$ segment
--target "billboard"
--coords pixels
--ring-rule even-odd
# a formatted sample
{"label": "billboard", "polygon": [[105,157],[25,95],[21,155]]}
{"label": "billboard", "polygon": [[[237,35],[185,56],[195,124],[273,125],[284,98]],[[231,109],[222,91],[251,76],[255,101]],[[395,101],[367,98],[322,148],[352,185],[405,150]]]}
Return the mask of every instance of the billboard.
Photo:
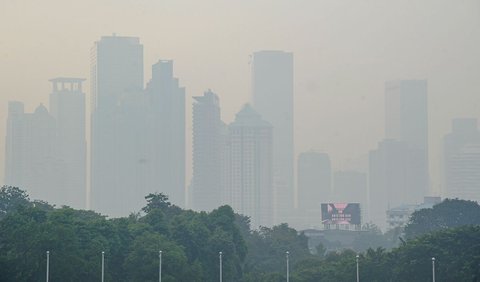
{"label": "billboard", "polygon": [[323,224],[343,224],[360,225],[360,220],[361,216],[360,209],[360,203],[321,203],[322,221]]}

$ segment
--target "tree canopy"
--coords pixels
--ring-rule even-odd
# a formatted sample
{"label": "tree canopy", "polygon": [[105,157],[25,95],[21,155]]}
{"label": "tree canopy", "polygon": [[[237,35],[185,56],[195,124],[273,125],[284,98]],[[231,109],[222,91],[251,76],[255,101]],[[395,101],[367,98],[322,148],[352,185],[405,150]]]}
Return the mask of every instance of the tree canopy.
{"label": "tree canopy", "polygon": [[[379,247],[357,250],[328,251],[323,245],[317,245],[317,254],[311,254],[308,247],[308,237],[285,224],[251,230],[249,217],[235,214],[230,206],[222,206],[208,213],[181,209],[169,203],[167,196],[159,193],[146,195],[146,204],[141,213],[133,214],[128,217],[111,219],[92,211],[76,210],[66,207],[56,208],[45,202],[30,201],[27,194],[18,188],[4,186],[0,190],[0,281],[37,281],[45,276],[46,250],[50,251],[50,276],[53,281],[94,281],[100,279],[101,267],[101,252],[105,251],[105,277],[107,281],[158,281],[159,250],[162,250],[162,281],[217,281],[219,276],[219,251],[223,253],[223,281],[251,282],[256,281],[276,282],[286,280],[286,250],[289,254],[291,281],[299,282],[328,281],[354,281],[356,273],[356,255],[358,254],[361,281],[429,281],[431,277],[431,258],[436,257],[438,281],[480,281],[480,227],[478,223],[478,204],[466,201],[447,200],[431,209],[416,212],[407,227],[409,238],[403,245],[389,250]],[[378,230],[372,228],[354,243],[377,245]],[[395,237],[400,233],[396,230],[387,236]]]}

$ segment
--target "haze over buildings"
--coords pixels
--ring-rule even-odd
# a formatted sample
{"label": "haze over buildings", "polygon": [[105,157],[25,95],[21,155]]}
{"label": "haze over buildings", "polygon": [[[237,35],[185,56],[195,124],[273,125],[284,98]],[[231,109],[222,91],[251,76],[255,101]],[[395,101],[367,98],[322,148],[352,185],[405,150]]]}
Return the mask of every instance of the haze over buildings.
{"label": "haze over buildings", "polygon": [[[143,87],[143,47],[137,37],[103,36],[100,40],[96,42],[91,50],[91,99],[92,105],[91,128],[91,182],[90,186],[91,208],[100,212],[117,216],[128,214],[130,210],[124,209],[132,204],[140,204],[142,198],[134,192],[146,192],[140,181],[136,176],[139,169],[143,170],[141,160],[146,158],[146,152],[140,152],[146,148],[141,140],[147,138],[143,133],[145,124],[142,115],[146,112],[141,107],[141,98]],[[117,201],[111,201],[114,196]],[[146,174],[142,170],[141,175]]]}
{"label": "haze over buildings", "polygon": [[444,158],[445,180],[445,193],[447,197],[453,198],[468,199],[480,201],[480,132],[477,125],[477,119],[471,118],[463,118],[452,120],[452,132],[448,134],[444,137]]}
{"label": "haze over buildings", "polygon": [[56,78],[51,80],[53,88],[50,97],[50,114],[45,106],[39,105],[33,113],[26,113],[22,102],[10,102],[7,124],[6,141],[6,163],[5,184],[18,187],[24,187],[33,199],[46,199],[50,202],[57,205],[66,205],[76,208],[86,208],[86,168],[85,109],[85,95],[82,89],[83,78]]}
{"label": "haze over buildings", "polygon": [[193,109],[193,171],[191,193],[192,205],[194,209],[204,211],[209,211],[221,205],[223,201],[222,198],[225,175],[225,125],[221,119],[221,113],[218,95],[209,90],[205,92],[203,96],[194,96]]}
{"label": "haze over buildings", "polygon": [[294,82],[293,63],[293,54],[282,51],[260,51],[254,53],[252,57],[252,95],[253,105],[263,117],[273,125],[273,144],[274,184],[275,190],[274,199],[275,221],[277,223],[288,221],[288,217],[293,210],[294,204],[294,98],[293,84]]}
{"label": "haze over buildings", "polygon": [[274,158],[273,147],[273,128],[271,124],[262,119],[261,115],[254,110],[251,105],[246,104],[236,116],[235,121],[228,125],[226,174],[227,179],[226,184],[225,202],[230,205],[238,213],[250,216],[252,227],[256,228],[259,226],[270,226],[273,224],[274,210],[274,191],[273,162]]}
{"label": "haze over buildings", "polygon": [[[362,207],[366,219],[384,226],[386,210],[404,204],[417,205],[425,195],[455,196],[471,199],[477,197],[478,143],[469,137],[477,134],[472,119],[479,119],[480,31],[480,2],[468,0],[460,4],[442,0],[434,1],[376,3],[312,1],[243,1],[236,3],[218,1],[132,2],[101,3],[88,0],[74,3],[54,0],[45,2],[5,1],[0,10],[0,69],[3,79],[0,85],[0,132],[5,132],[5,154],[1,153],[5,183],[23,187],[35,198],[81,207],[85,205],[112,216],[125,215],[144,205],[144,196],[151,192],[165,192],[175,205],[184,206],[187,191],[192,209],[210,210],[222,203],[232,203],[232,191],[260,191],[273,194],[266,211],[237,206],[238,210],[255,217],[254,224],[296,222],[299,214],[325,200],[350,201],[350,193],[324,198],[328,173],[352,170],[349,165],[369,152],[368,201]],[[245,159],[232,159],[231,124],[241,106],[249,101],[265,123],[271,124],[272,138],[251,135],[255,139],[235,142],[249,145],[236,151],[245,154]],[[264,144],[272,142],[272,188],[266,183],[264,188],[231,181],[234,165],[239,179],[252,179],[239,167],[256,166],[245,160],[269,160]],[[51,91],[48,79],[59,76],[88,77],[84,89],[63,87],[64,79],[51,81],[58,86]],[[327,162],[309,164],[299,153],[312,148],[329,156]],[[451,119],[469,117],[464,131],[458,123],[450,132]],[[52,13],[52,8],[75,12],[76,17],[69,13]],[[250,145],[263,150],[247,155]],[[254,175],[268,179],[266,165],[265,170]],[[202,95],[210,86],[217,94]],[[89,161],[85,160],[85,142],[89,148]],[[306,221],[317,221],[315,214]],[[356,191],[363,190],[363,180]],[[104,36],[116,31],[120,35]],[[85,185],[90,190],[79,192]]]}

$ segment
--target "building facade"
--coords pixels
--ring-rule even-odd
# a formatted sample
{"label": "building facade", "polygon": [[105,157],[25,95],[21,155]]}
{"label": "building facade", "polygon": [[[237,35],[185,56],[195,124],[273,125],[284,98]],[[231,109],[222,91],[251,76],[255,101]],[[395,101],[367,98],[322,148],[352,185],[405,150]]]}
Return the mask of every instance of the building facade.
{"label": "building facade", "polygon": [[52,91],[50,95],[50,113],[55,118],[56,126],[56,132],[57,152],[60,163],[61,161],[62,173],[56,174],[60,179],[62,204],[70,206],[74,208],[85,209],[87,197],[86,191],[86,148],[85,105],[85,95],[82,89],[82,82],[86,79],[76,78],[68,78],[62,77],[51,79]]}
{"label": "building facade", "polygon": [[140,208],[144,198],[143,177],[146,173],[143,165],[146,153],[138,150],[141,145],[145,143],[144,116],[145,112],[143,107],[145,102],[142,98],[144,81],[143,70],[143,46],[136,37],[123,37],[115,35],[111,36],[104,36],[96,42],[91,50],[91,108],[92,112],[91,121],[91,148],[90,185],[89,196],[92,204],[88,206],[98,212],[111,216],[124,216]]}
{"label": "building facade", "polygon": [[273,138],[272,126],[268,122],[264,121],[261,117],[251,106],[247,104],[242,109],[236,116],[235,121],[230,124],[228,129],[227,156],[226,174],[227,174],[225,197],[226,203],[231,205],[236,212],[250,217],[252,229],[261,226],[272,226],[273,222]]}
{"label": "building facade", "polygon": [[294,205],[294,117],[293,109],[294,107],[293,72],[293,54],[288,52],[280,51],[260,51],[254,53],[252,59],[252,94],[253,106],[262,116],[267,121],[273,125],[273,137],[275,141],[273,151],[274,166],[275,204],[276,223],[287,222],[293,211]]}
{"label": "building facade", "polygon": [[408,166],[412,168],[407,176],[410,189],[407,194],[407,201],[403,204],[416,204],[421,203],[423,197],[429,193],[428,143],[428,113],[427,80],[401,80],[387,82],[385,88],[385,135],[386,139],[391,139],[403,142],[408,146]]}
{"label": "building facade", "polygon": [[222,122],[218,95],[209,90],[202,96],[194,97],[193,110],[193,161],[192,195],[193,209],[200,211],[210,211],[220,206],[222,202],[222,185],[224,144],[222,135],[224,124]]}
{"label": "building facade", "polygon": [[168,195],[170,202],[181,207],[185,207],[186,196],[185,173],[185,89],[179,85],[179,80],[173,74],[173,61],[169,60],[160,60],[152,66],[152,79],[147,83],[146,91],[148,106],[146,110],[149,112],[148,122],[149,126],[147,136],[151,136],[148,141],[149,145],[148,159],[152,166],[152,170],[150,174],[149,189],[160,192]]}
{"label": "building facade", "polygon": [[473,118],[464,118],[462,119],[454,119],[452,123],[452,132],[448,134],[444,137],[444,163],[445,185],[445,193],[448,198],[458,198],[466,200],[471,200],[480,201],[480,132],[477,125],[477,120]]}
{"label": "building facade", "polygon": [[26,190],[32,200],[42,200],[54,204],[63,204],[61,196],[62,192],[58,175],[62,168],[58,155],[56,133],[56,123],[55,119],[48,111],[45,106],[39,105],[32,114],[24,112],[24,103],[14,101],[8,103],[8,115],[7,120],[6,143],[5,172],[5,185],[14,186]]}

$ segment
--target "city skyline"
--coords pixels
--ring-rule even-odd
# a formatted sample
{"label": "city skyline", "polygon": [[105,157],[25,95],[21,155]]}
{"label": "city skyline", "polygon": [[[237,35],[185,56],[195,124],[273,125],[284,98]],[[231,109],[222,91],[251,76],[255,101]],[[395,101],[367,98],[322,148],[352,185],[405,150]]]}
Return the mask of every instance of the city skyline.
{"label": "city skyline", "polygon": [[[152,192],[166,193],[174,204],[185,207],[187,194],[191,197],[189,206],[199,210],[210,210],[222,203],[229,203],[252,217],[252,223],[258,226],[267,222],[289,222],[296,225],[299,213],[290,218],[279,216],[278,210],[293,211],[294,202],[299,192],[292,187],[290,196],[279,188],[286,188],[285,181],[275,177],[275,170],[285,172],[294,168],[293,157],[286,171],[274,163],[282,156],[272,147],[272,166],[264,169],[272,173],[270,208],[265,218],[260,219],[257,208],[245,208],[245,200],[234,199],[233,195],[245,189],[243,180],[233,181],[235,167],[243,167],[243,160],[236,164],[232,157],[232,136],[221,119],[219,98],[209,90],[201,97],[193,97],[197,102],[206,101],[212,105],[201,115],[214,114],[214,119],[193,114],[194,125],[203,124],[203,129],[194,129],[193,134],[213,139],[198,143],[194,154],[213,144],[219,152],[215,161],[202,160],[205,167],[218,166],[217,173],[212,171],[202,176],[217,175],[216,187],[209,191],[220,198],[208,204],[198,205],[199,194],[195,187],[202,187],[192,179],[191,191],[186,187],[185,166],[185,92],[185,88],[179,86],[179,81],[173,74],[173,60],[160,60],[152,66],[152,78],[143,89],[143,47],[137,37],[114,36],[102,36],[92,49],[91,87],[92,115],[92,135],[91,151],[92,171],[110,179],[102,184],[95,184],[95,174],[91,175],[92,184],[87,191],[87,207],[112,216],[124,215],[139,208],[143,195]],[[362,203],[364,220],[385,228],[385,210],[402,205],[420,204],[425,196],[431,195],[428,173],[428,105],[427,80],[401,80],[385,83],[385,139],[380,141],[378,150],[370,152],[369,184],[368,192],[360,177],[367,174],[361,171],[339,170],[331,174],[333,183],[330,195],[321,195],[317,203],[333,201]],[[45,121],[38,129],[33,122],[31,134],[42,136],[42,128],[52,127],[52,132],[44,136],[53,140],[40,143],[44,147],[58,147],[59,153],[41,158],[54,160],[45,167],[49,172],[63,166],[68,175],[70,163],[81,161],[84,165],[74,164],[85,182],[85,157],[81,157],[85,139],[85,98],[82,88],[83,78],[56,78],[50,80],[53,84],[50,100],[51,118],[46,118],[50,111],[41,104],[32,115],[34,121]],[[280,152],[288,152],[288,146],[293,146],[293,109],[289,108],[293,102],[293,54],[280,51],[260,51],[253,54],[257,58],[252,67],[253,101],[273,120],[277,120],[277,128],[273,124],[271,140],[265,143],[275,144],[275,140],[292,139]],[[54,202],[65,200],[67,204],[82,207],[53,190],[62,185],[68,190],[68,181],[75,181],[46,176],[49,180],[35,188],[54,186],[50,198]],[[12,102],[10,107],[11,119],[7,135],[10,148],[15,142],[12,136],[16,136],[13,118],[24,112],[24,103]],[[15,154],[7,146],[8,160],[6,181],[15,185],[23,181],[11,181],[16,166],[10,162]],[[245,116],[258,116],[249,106],[245,106],[235,120],[251,120]],[[268,104],[279,100],[285,105],[272,112]],[[291,200],[291,208],[278,203],[281,195]],[[471,147],[464,158],[477,158],[476,147]],[[475,119],[464,119],[464,128],[473,127]],[[462,129],[461,118],[454,121],[454,132]],[[96,164],[96,158],[103,155],[103,163],[104,168]],[[110,201],[108,195],[116,194],[116,201]],[[472,189],[464,194],[477,197]],[[203,180],[205,188],[214,182]],[[372,202],[382,202],[372,210]],[[79,98],[66,98],[78,92]],[[68,156],[77,150],[81,156]],[[283,133],[274,135],[278,126]],[[353,184],[357,180],[361,182],[356,189]],[[28,180],[38,182],[40,178],[34,177]],[[253,203],[261,199],[250,196]],[[194,111],[200,105],[194,102]],[[94,204],[88,207],[89,199]],[[102,141],[98,136],[109,139]],[[290,129],[282,129],[286,124]],[[206,155],[216,155],[212,151]],[[36,191],[32,195],[42,195]],[[334,184],[341,180],[342,185]]]}
{"label": "city skyline", "polygon": [[[0,105],[0,131],[5,132],[7,100],[23,100],[29,113],[41,102],[47,101],[50,85],[47,80],[58,75],[89,78],[89,51],[92,42],[115,31],[120,35],[140,37],[145,46],[144,63],[145,81],[150,75],[150,66],[160,58],[174,59],[177,74],[189,90],[187,100],[209,88],[220,94],[224,122],[230,122],[240,107],[250,96],[250,76],[249,55],[258,50],[284,50],[295,53],[295,103],[296,153],[312,149],[329,152],[334,169],[350,169],[360,159],[365,164],[366,152],[374,148],[383,133],[383,82],[394,79],[429,79],[430,101],[430,166],[433,190],[442,191],[441,139],[449,130],[450,120],[457,117],[478,117],[479,102],[476,96],[480,88],[476,82],[480,67],[477,51],[480,45],[477,27],[479,22],[477,1],[467,1],[460,5],[446,1],[425,1],[411,5],[402,1],[385,4],[366,5],[353,1],[334,3],[319,1],[301,1],[295,4],[284,1],[225,3],[210,0],[199,3],[184,1],[172,3],[145,3],[139,5],[126,1],[112,5],[87,0],[69,5],[61,1],[52,0],[47,3],[4,2],[1,19],[4,36],[0,44],[0,71],[4,78],[1,88]],[[50,13],[54,9],[72,9],[88,18],[72,16],[68,13]],[[187,176],[191,175],[191,160],[187,158]],[[90,106],[90,93],[87,93],[87,112]],[[187,108],[187,121],[191,121],[191,110]],[[187,133],[187,157],[191,141]],[[86,80],[84,89],[89,89],[90,79]],[[352,139],[358,140],[355,146],[349,145]],[[104,15],[109,15],[109,22],[104,21]],[[0,159],[5,159],[3,150]],[[2,138],[0,148],[5,145]]]}

